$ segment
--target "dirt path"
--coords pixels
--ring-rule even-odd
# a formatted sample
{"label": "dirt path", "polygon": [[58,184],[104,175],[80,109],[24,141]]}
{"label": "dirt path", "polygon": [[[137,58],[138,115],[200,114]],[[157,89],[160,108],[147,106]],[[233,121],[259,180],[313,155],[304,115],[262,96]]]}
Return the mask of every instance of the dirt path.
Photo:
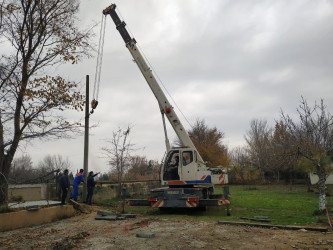
{"label": "dirt path", "polygon": [[[119,221],[113,221],[95,220],[96,212],[86,215],[81,215],[52,223],[34,227],[21,229],[0,233],[0,249],[68,249],[72,248],[91,249],[133,249],[137,250],[142,249],[333,249],[333,234],[309,231],[291,231],[275,229],[268,229],[240,226],[219,225],[214,221],[204,221],[188,219],[166,219],[157,218],[153,216],[147,217],[140,216],[136,218]],[[155,238],[140,238],[135,235],[140,232],[150,232],[155,234]]]}

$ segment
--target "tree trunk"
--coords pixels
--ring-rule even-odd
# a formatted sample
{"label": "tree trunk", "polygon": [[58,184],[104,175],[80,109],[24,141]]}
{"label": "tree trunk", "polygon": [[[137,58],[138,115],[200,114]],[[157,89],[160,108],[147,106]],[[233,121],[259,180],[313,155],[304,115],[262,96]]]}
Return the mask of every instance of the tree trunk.
{"label": "tree trunk", "polygon": [[118,188],[117,192],[118,190],[117,195],[119,199],[121,196],[122,182],[122,170],[121,170],[118,175]]}
{"label": "tree trunk", "polygon": [[319,211],[324,211],[326,208],[326,183],[325,185],[326,179],[326,174],[325,172],[320,165],[317,165],[316,167],[318,178],[319,176],[319,180],[317,184],[319,191]]}
{"label": "tree trunk", "polygon": [[6,169],[5,160],[5,155],[4,138],[4,134],[2,122],[1,109],[0,110],[0,206],[6,202],[7,201],[8,191],[8,184],[6,178],[7,180],[8,175],[5,170]]}
{"label": "tree trunk", "polygon": [[307,192],[311,192],[312,190],[311,189],[311,185],[310,174],[307,174],[306,178],[307,182]]}
{"label": "tree trunk", "polygon": [[121,194],[122,184],[120,179],[118,182],[118,194],[117,195],[119,199],[121,196]]}
{"label": "tree trunk", "polygon": [[[22,90],[18,94],[15,112],[14,115],[14,130],[15,130],[13,138],[11,145],[5,155],[4,138],[4,132],[2,123],[0,115],[0,155],[1,159],[0,164],[0,205],[6,203],[8,199],[8,177],[10,169],[16,150],[17,150],[22,133],[20,126],[20,112],[22,108],[23,98],[25,92],[26,84],[29,79],[23,77],[22,84]],[[24,72],[23,75],[27,75]]]}
{"label": "tree trunk", "polygon": [[10,163],[8,161],[6,156],[5,158],[0,166],[0,205],[7,203],[8,197],[8,179],[10,167]]}
{"label": "tree trunk", "polygon": [[0,176],[0,184],[1,182],[0,190],[1,188],[0,193],[0,206],[6,203],[8,199],[8,183],[6,182],[6,178],[2,175],[3,173]]}
{"label": "tree trunk", "polygon": [[290,170],[289,175],[289,190],[292,191],[293,180],[292,173]]}

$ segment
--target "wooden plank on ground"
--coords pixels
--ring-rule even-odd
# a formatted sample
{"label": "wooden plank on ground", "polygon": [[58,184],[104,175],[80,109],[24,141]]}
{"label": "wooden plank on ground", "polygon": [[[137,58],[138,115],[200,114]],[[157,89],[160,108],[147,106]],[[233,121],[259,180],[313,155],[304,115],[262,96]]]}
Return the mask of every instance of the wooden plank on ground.
{"label": "wooden plank on ground", "polygon": [[264,224],[254,223],[241,222],[229,221],[218,221],[218,224],[223,225],[232,225],[251,226],[256,227],[271,228],[275,228],[287,230],[299,230],[304,229],[310,231],[328,232],[328,228],[310,227],[295,226],[275,225]]}
{"label": "wooden plank on ground", "polygon": [[240,219],[251,220],[251,221],[266,222],[271,222],[271,220],[262,218],[252,218],[244,217],[240,217]]}

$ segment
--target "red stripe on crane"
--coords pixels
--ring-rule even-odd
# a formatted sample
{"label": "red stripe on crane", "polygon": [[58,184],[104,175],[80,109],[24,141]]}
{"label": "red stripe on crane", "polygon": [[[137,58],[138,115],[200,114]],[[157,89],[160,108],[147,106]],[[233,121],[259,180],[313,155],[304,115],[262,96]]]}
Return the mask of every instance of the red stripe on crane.
{"label": "red stripe on crane", "polygon": [[164,201],[162,200],[160,200],[154,203],[152,203],[151,207],[156,207],[154,208],[160,207],[164,207]]}
{"label": "red stripe on crane", "polygon": [[218,200],[218,205],[223,205],[230,204],[230,201],[228,200]]}
{"label": "red stripe on crane", "polygon": [[[224,184],[225,180],[225,175],[223,174],[221,174],[219,178],[220,184]],[[221,179],[222,179],[222,180],[221,181]]]}
{"label": "red stripe on crane", "polygon": [[168,181],[168,185],[179,185],[186,184],[184,181]]}
{"label": "red stripe on crane", "polygon": [[192,201],[194,202],[190,201],[186,201],[186,207],[197,207],[197,202],[196,202]]}

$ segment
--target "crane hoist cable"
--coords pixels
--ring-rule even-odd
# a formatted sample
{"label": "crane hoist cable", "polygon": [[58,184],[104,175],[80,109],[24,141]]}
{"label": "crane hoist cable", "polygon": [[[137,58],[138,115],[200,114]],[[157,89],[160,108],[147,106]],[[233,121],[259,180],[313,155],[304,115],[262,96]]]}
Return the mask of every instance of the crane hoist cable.
{"label": "crane hoist cable", "polygon": [[106,19],[105,15],[102,14],[102,18],[100,31],[99,44],[97,58],[96,68],[94,86],[93,95],[93,99],[91,102],[91,106],[92,110],[89,112],[92,114],[96,108],[98,104],[98,99],[100,83],[101,69],[102,65],[103,51],[104,46],[105,28]]}

